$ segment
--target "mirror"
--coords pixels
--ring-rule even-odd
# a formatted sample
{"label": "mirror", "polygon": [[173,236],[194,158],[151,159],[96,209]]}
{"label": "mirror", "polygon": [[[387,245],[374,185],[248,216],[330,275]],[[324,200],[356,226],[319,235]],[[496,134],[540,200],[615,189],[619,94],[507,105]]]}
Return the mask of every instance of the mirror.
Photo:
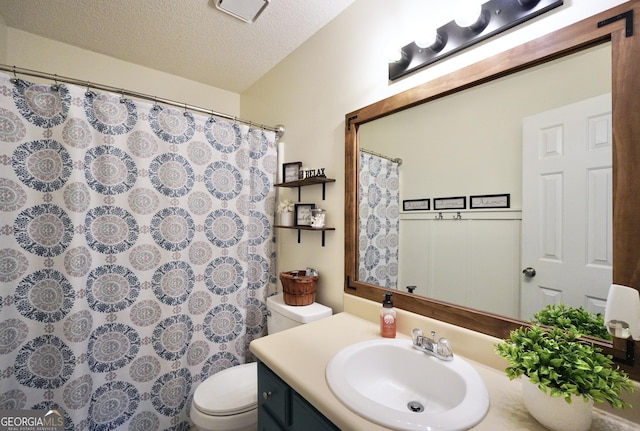
{"label": "mirror", "polygon": [[[611,43],[604,43],[578,52],[360,125],[358,133],[360,149],[402,160],[397,169],[399,173],[390,183],[394,192],[399,187],[399,218],[382,199],[379,178],[390,176],[373,167],[375,178],[367,177],[371,163],[394,166],[393,162],[374,157],[360,172],[358,206],[360,215],[358,245],[361,258],[358,264],[357,280],[385,287],[407,291],[406,286],[416,286],[415,294],[521,319],[530,319],[531,313],[547,304],[537,304],[538,296],[521,308],[520,281],[525,280],[525,289],[537,289],[535,281],[524,278],[521,269],[535,263],[520,262],[522,205],[522,118],[611,92]],[[593,305],[587,311],[605,313],[602,308],[611,282],[611,264],[601,270],[606,273],[600,283],[598,297],[593,296],[596,290],[589,291],[589,304],[582,303],[589,280],[574,289],[583,292],[570,292],[581,301],[567,304],[575,307]],[[509,209],[471,209],[469,195],[510,194]],[[433,197],[466,196],[466,208],[460,211],[437,211]],[[430,211],[403,211],[403,200],[429,198]],[[567,242],[585,243],[586,229],[574,233],[583,236]],[[560,296],[557,291],[539,297],[553,301]],[[610,146],[595,149],[606,152],[607,164],[611,163]],[[387,225],[399,227],[399,234],[386,232]],[[577,204],[576,195],[566,197],[570,204]],[[393,256],[385,272],[385,256]],[[572,295],[565,291],[564,302],[570,300]],[[534,189],[536,183],[526,182]],[[372,226],[377,219],[383,222]],[[588,213],[580,212],[577,218]]]}
{"label": "mirror", "polygon": [[[613,145],[613,283],[636,287],[640,286],[640,215],[640,181],[636,173],[640,164],[640,123],[636,118],[640,108],[640,80],[637,75],[640,68],[640,40],[637,27],[633,35],[627,36],[625,14],[633,8],[636,16],[640,16],[640,1],[631,1],[587,19],[437,79],[347,114],[345,118],[345,292],[378,302],[386,289],[358,280],[358,237],[359,231],[358,212],[358,174],[360,139],[360,129],[370,122],[419,105],[427,104],[452,94],[458,94],[478,85],[494,81],[499,78],[570,55],[609,41],[611,48],[611,82]],[[523,325],[523,321],[510,317],[400,291],[394,293],[394,305],[399,308],[501,338],[506,338],[511,330]],[[603,342],[604,350],[617,357],[624,356],[622,347]],[[624,366],[633,378],[640,379],[640,366]],[[619,16],[606,26],[597,23]]]}

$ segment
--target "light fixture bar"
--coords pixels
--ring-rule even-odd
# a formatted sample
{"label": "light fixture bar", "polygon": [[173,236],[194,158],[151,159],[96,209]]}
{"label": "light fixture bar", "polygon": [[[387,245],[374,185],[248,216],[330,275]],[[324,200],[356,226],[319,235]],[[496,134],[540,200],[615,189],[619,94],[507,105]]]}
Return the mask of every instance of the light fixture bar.
{"label": "light fixture bar", "polygon": [[490,0],[483,4],[479,21],[483,25],[473,25],[469,27],[461,27],[453,20],[437,29],[442,43],[426,48],[421,48],[412,42],[402,48],[402,58],[398,61],[389,63],[389,79],[393,81],[425,67],[433,63],[502,32],[549,11],[564,4],[564,0]]}

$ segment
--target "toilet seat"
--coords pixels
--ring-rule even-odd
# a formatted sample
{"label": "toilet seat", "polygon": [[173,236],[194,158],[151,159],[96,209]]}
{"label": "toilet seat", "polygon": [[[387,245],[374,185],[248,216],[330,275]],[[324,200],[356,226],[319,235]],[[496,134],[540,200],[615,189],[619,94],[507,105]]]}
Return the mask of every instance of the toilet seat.
{"label": "toilet seat", "polygon": [[257,362],[232,367],[219,372],[209,377],[198,386],[194,393],[193,404],[202,413],[212,416],[230,416],[250,411],[257,408]]}

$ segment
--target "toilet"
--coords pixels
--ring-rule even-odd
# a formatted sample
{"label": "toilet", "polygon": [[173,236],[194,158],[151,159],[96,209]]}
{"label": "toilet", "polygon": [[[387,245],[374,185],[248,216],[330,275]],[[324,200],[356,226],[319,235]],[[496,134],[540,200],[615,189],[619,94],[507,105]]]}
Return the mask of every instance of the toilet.
{"label": "toilet", "polygon": [[[257,362],[232,367],[219,372],[209,377],[196,388],[190,408],[190,417],[195,426],[195,430],[204,431],[257,431]],[[291,306],[285,304],[282,294],[267,297],[267,333],[271,334],[327,317],[331,316],[333,310],[321,304],[315,303],[304,306]]]}

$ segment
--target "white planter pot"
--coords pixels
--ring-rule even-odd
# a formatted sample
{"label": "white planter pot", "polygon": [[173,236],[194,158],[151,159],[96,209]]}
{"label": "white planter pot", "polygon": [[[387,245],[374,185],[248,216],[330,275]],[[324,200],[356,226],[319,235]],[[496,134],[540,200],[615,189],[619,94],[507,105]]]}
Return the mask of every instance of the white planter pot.
{"label": "white planter pot", "polygon": [[530,414],[541,424],[546,428],[553,431],[585,431],[589,430],[592,420],[592,416],[593,400],[585,402],[582,396],[573,396],[570,404],[565,401],[563,397],[552,397],[548,394],[540,390],[537,385],[531,383],[527,376],[522,376],[523,399],[526,407]]}
{"label": "white planter pot", "polygon": [[283,226],[293,226],[294,218],[294,213],[292,212],[283,212],[281,213],[280,214],[280,222],[279,224]]}

